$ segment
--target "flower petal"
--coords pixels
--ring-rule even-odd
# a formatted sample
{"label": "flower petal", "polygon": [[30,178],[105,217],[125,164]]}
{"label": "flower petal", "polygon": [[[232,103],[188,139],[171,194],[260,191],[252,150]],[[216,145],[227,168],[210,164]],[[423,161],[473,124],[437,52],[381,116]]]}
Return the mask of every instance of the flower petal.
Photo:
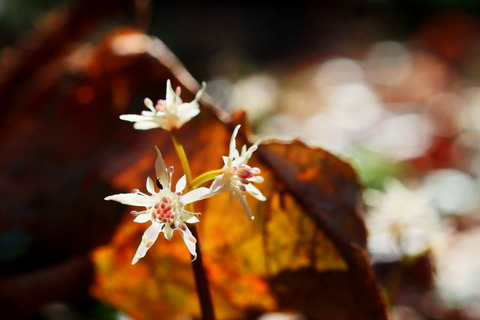
{"label": "flower petal", "polygon": [[214,180],[209,188],[211,192],[216,194],[227,191],[228,188],[226,187],[228,180],[228,178],[223,174],[219,174]]}
{"label": "flower petal", "polygon": [[154,194],[155,192],[154,184],[153,180],[149,177],[147,177],[146,186],[146,188],[149,193]]}
{"label": "flower petal", "polygon": [[200,113],[199,104],[194,101],[195,102],[188,103],[184,103],[178,106],[176,111],[178,118],[178,125],[176,126],[180,127],[194,117]]}
{"label": "flower petal", "polygon": [[144,121],[156,121],[156,115],[161,112],[156,112],[144,110],[141,112],[141,116],[145,117]]}
{"label": "flower petal", "polygon": [[164,235],[167,240],[171,240],[173,236],[173,232],[174,230],[171,226],[170,224],[166,224],[164,230],[163,228]]}
{"label": "flower petal", "polygon": [[194,261],[195,260],[197,256],[196,251],[196,243],[197,241],[188,228],[185,224],[180,224],[178,230],[179,230],[188,249],[191,255],[194,257],[192,261]]}
{"label": "flower petal", "polygon": [[164,161],[162,155],[160,151],[157,147],[155,147],[157,154],[157,158],[155,164],[155,169],[157,178],[159,178],[164,187],[168,186],[169,184],[169,177],[168,170]]}
{"label": "flower petal", "polygon": [[180,193],[185,189],[186,185],[186,175],[183,175],[177,182],[175,192],[177,193],[181,192]]}
{"label": "flower petal", "polygon": [[171,83],[170,79],[168,79],[166,85],[166,103],[167,109],[169,109],[176,99],[176,95],[171,85]]}
{"label": "flower petal", "polygon": [[132,265],[136,263],[139,259],[144,257],[149,248],[151,247],[158,237],[158,235],[160,232],[163,224],[154,222],[145,232],[143,236],[140,244],[132,261]]}
{"label": "flower petal", "polygon": [[147,213],[143,213],[145,214],[140,214],[132,221],[139,223],[144,223],[148,221],[150,221],[150,219],[151,215]]}
{"label": "flower petal", "polygon": [[141,115],[131,114],[123,114],[125,115],[120,115],[119,119],[132,122],[144,121],[148,121],[152,119],[150,117],[146,117]]}
{"label": "flower petal", "polygon": [[235,139],[241,126],[242,125],[237,125],[232,135],[229,148],[229,158],[232,159],[235,155],[235,153],[239,153],[236,150],[236,143]]}
{"label": "flower petal", "polygon": [[107,200],[111,200],[119,202],[126,205],[139,206],[149,207],[154,205],[156,201],[154,198],[147,196],[134,193],[125,193],[123,194],[118,194],[109,196],[104,199]]}
{"label": "flower petal", "polygon": [[226,156],[222,156],[222,160],[223,160],[225,166],[229,166],[230,158]]}
{"label": "flower petal", "polygon": [[253,152],[257,150],[259,143],[260,145],[261,140],[259,140],[247,150],[245,145],[242,151],[241,157],[244,164],[246,164],[251,157],[253,153]]}
{"label": "flower petal", "polygon": [[197,217],[192,215],[191,217],[185,220],[185,222],[190,223],[196,223],[200,221]]}
{"label": "flower petal", "polygon": [[245,186],[247,192],[257,199],[261,201],[266,201],[266,197],[262,194],[260,190],[252,184],[250,183]]}
{"label": "flower petal", "polygon": [[197,93],[195,97],[194,101],[200,101],[198,100],[202,97],[201,96],[206,89],[206,82],[202,82],[202,86],[200,90]]}
{"label": "flower petal", "polygon": [[234,191],[234,194],[242,206],[247,216],[250,220],[254,220],[254,217],[249,207],[245,196],[239,190],[235,190],[237,191]]}
{"label": "flower petal", "polygon": [[235,165],[237,166],[244,163],[242,159],[240,159],[240,155],[238,151],[239,150],[233,149],[235,150],[232,150],[229,156],[230,161],[234,162],[230,165]]}
{"label": "flower petal", "polygon": [[199,200],[208,198],[209,197],[215,195],[211,193],[209,189],[204,187],[200,187],[200,188],[195,189],[180,197],[180,201],[185,205]]}
{"label": "flower petal", "polygon": [[139,121],[134,124],[134,128],[138,130],[147,130],[161,127],[161,126],[158,122],[150,120],[146,120],[148,121]]}
{"label": "flower petal", "polygon": [[242,145],[244,146],[241,148],[241,155],[245,155],[245,154],[247,150],[246,145]]}

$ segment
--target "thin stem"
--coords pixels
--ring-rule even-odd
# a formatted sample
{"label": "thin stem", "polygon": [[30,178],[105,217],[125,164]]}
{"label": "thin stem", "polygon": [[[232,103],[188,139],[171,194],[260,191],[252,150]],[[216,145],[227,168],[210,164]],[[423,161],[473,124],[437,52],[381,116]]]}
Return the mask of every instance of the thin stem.
{"label": "thin stem", "polygon": [[182,145],[178,140],[176,136],[176,132],[172,130],[171,134],[172,140],[176,151],[181,163],[184,173],[186,176],[187,181],[186,192],[190,191],[192,187],[191,182],[192,184],[192,180],[191,173],[187,157],[184,149]]}
{"label": "thin stem", "polygon": [[201,319],[206,320],[215,320],[215,316],[212,299],[210,294],[208,278],[204,268],[201,250],[198,232],[195,223],[190,228],[192,234],[197,240],[197,256],[196,260],[192,262],[193,266],[193,272],[200,304],[201,308]]}
{"label": "thin stem", "polygon": [[[215,316],[207,276],[203,262],[199,237],[195,223],[190,228],[192,234],[197,240],[196,246],[197,258],[192,263],[195,282],[201,310],[201,319],[206,320],[215,320]],[[187,180],[186,193],[194,187],[191,177],[191,173],[187,157],[183,147],[176,137],[176,132],[172,130],[171,134],[173,143],[176,151],[179,158],[185,175]],[[194,212],[194,205],[191,203],[186,206],[188,211]]]}
{"label": "thin stem", "polygon": [[385,285],[385,291],[387,303],[388,306],[392,306],[395,303],[401,280],[403,276],[405,271],[415,263],[423,254],[420,254],[412,256],[405,256],[399,264],[391,271],[386,280]]}
{"label": "thin stem", "polygon": [[223,171],[220,169],[216,169],[218,170],[213,170],[205,172],[194,178],[191,184],[192,184],[192,188],[195,188],[210,180],[214,180],[216,176],[220,175]]}

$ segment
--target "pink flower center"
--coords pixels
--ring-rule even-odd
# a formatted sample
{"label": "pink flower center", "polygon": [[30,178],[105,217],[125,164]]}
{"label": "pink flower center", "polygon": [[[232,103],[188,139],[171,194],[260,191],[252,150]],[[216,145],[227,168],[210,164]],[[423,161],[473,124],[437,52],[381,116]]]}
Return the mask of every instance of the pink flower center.
{"label": "pink flower center", "polygon": [[160,201],[156,204],[155,205],[153,209],[152,215],[155,221],[156,220],[165,223],[171,223],[173,220],[175,214],[173,206],[172,199],[168,197],[162,197]]}
{"label": "pink flower center", "polygon": [[256,167],[252,168],[250,166],[243,164],[241,164],[238,168],[234,168],[236,169],[234,173],[238,178],[241,183],[239,187],[241,191],[246,191],[246,189],[245,185],[247,185],[252,182],[258,183],[262,183],[264,181],[262,177],[258,175],[262,172],[261,171],[260,169]]}
{"label": "pink flower center", "polygon": [[158,100],[156,105],[155,108],[157,111],[166,112],[167,110],[166,101],[161,99],[159,100]]}

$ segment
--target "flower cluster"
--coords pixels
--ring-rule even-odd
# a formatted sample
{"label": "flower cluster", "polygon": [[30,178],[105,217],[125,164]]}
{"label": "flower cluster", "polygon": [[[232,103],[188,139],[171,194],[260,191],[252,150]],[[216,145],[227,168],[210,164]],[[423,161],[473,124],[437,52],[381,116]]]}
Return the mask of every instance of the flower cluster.
{"label": "flower cluster", "polygon": [[[165,164],[160,150],[156,147],[157,155],[155,165],[156,181],[148,177],[146,183],[147,194],[136,189],[129,193],[124,193],[108,196],[104,200],[113,200],[129,206],[145,207],[144,211],[134,211],[130,212],[135,216],[134,222],[141,223],[151,223],[143,235],[141,242],[132,261],[132,265],[143,257],[157,239],[162,232],[167,240],[171,240],[174,230],[179,231],[191,255],[196,258],[196,245],[197,241],[187,225],[199,222],[200,213],[188,211],[189,205],[193,209],[192,203],[201,200],[223,193],[227,192],[236,197],[244,209],[249,218],[253,220],[253,215],[246,200],[246,192],[261,201],[266,201],[265,196],[252,184],[263,182],[260,169],[248,166],[248,161],[258,146],[259,141],[249,148],[243,146],[241,153],[237,150],[235,140],[241,125],[238,125],[233,132],[230,144],[228,156],[223,157],[224,165],[222,169],[210,171],[202,174],[201,182],[214,180],[209,188],[203,187],[192,188],[192,181],[187,181],[187,176],[183,175],[177,182],[175,186],[175,191],[172,191],[172,179],[174,168]],[[162,128],[168,131],[176,130],[200,112],[198,102],[205,88],[205,83],[190,103],[184,103],[180,97],[180,87],[174,92],[168,79],[165,100],[159,100],[155,106],[149,98],[145,99],[145,104],[151,111],[143,111],[141,115],[122,115],[119,119],[134,122],[134,129],[143,130],[157,128]],[[178,152],[183,164],[188,165],[184,152]],[[184,171],[190,170],[184,167]]]}

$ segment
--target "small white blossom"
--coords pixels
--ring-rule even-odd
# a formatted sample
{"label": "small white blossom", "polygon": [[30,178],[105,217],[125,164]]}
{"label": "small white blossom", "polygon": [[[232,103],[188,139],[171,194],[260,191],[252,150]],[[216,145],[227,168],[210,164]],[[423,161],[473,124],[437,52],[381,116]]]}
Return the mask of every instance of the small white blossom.
{"label": "small white blossom", "polygon": [[365,203],[370,206],[366,220],[369,236],[368,246],[374,260],[396,260],[401,258],[405,255],[413,256],[430,249],[435,250],[440,249],[446,236],[446,227],[442,222],[438,213],[433,207],[429,195],[422,189],[410,189],[397,180],[391,180],[385,186],[385,192],[371,189],[365,192]]}
{"label": "small white blossom", "polygon": [[[198,217],[199,213],[188,212],[183,207],[188,204],[200,200],[210,191],[206,188],[198,188],[183,195],[181,194],[186,185],[186,179],[185,175],[177,181],[174,193],[171,189],[171,180],[173,172],[173,167],[167,168],[159,150],[156,147],[157,155],[158,155],[155,164],[155,169],[157,178],[156,183],[149,177],[147,178],[146,189],[151,195],[143,193],[138,190],[134,190],[130,193],[122,194],[118,194],[106,197],[105,200],[113,200],[128,205],[145,207],[146,209],[140,212],[132,211],[135,216],[134,222],[143,223],[151,221],[151,226],[145,231],[140,244],[132,261],[133,264],[143,257],[156,240],[159,234],[163,232],[166,239],[171,240],[175,228],[180,232],[187,247],[190,253],[196,258],[196,240],[185,223],[195,223],[199,221]],[[157,185],[158,191],[155,190],[155,184]]]}
{"label": "small white blossom", "polygon": [[468,319],[480,319],[480,256],[478,253],[478,249],[480,241],[480,228],[476,227],[472,227],[468,230],[456,233],[451,236],[449,242],[444,251],[439,254],[434,256],[435,268],[436,269],[435,280],[436,287],[439,294],[447,303],[450,307],[461,308],[470,312],[473,317]]}
{"label": "small white blossom", "polygon": [[170,80],[167,80],[166,89],[166,100],[158,100],[154,107],[152,100],[147,98],[143,101],[149,110],[142,111],[141,115],[129,114],[121,115],[120,119],[132,122],[134,122],[134,128],[140,130],[146,130],[156,128],[162,128],[169,131],[173,129],[177,129],[194,117],[199,114],[200,111],[198,102],[205,89],[205,83],[202,84],[202,88],[197,93],[194,100],[188,103],[184,103],[180,97],[181,88],[177,87],[176,91],[173,91]]}
{"label": "small white blossom", "polygon": [[231,195],[236,197],[239,201],[250,219],[254,218],[246,200],[245,193],[246,191],[260,201],[265,201],[266,197],[251,183],[260,183],[264,181],[262,177],[258,175],[262,172],[256,167],[252,168],[246,164],[257,147],[259,142],[256,143],[247,150],[245,144],[241,150],[241,154],[237,151],[235,139],[241,125],[238,125],[234,131],[230,142],[229,155],[223,157],[224,165],[222,169],[222,173],[216,177],[211,186],[209,195],[219,194],[225,192],[230,192]]}

